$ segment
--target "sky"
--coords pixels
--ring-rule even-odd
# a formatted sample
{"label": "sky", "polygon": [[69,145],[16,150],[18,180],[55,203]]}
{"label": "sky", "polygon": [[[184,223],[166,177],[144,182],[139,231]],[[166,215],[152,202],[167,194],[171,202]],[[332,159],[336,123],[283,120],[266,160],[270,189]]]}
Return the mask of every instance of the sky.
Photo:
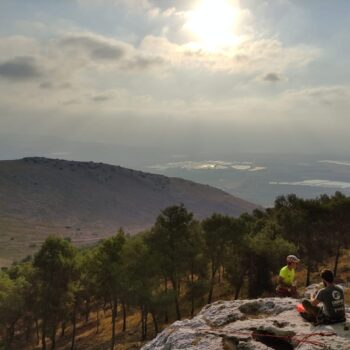
{"label": "sky", "polygon": [[345,0],[69,0],[0,0],[0,158],[26,156],[31,142],[41,146],[34,149],[39,155],[71,157],[68,145],[75,143],[91,146],[75,154],[75,158],[99,158],[98,154],[88,153],[95,145],[108,145],[108,152],[122,152],[127,159],[129,149],[138,150],[139,157],[151,156],[156,150],[176,154],[204,154],[226,152],[264,152],[296,154],[325,154],[346,155],[350,145],[350,56],[349,25],[350,1]]}

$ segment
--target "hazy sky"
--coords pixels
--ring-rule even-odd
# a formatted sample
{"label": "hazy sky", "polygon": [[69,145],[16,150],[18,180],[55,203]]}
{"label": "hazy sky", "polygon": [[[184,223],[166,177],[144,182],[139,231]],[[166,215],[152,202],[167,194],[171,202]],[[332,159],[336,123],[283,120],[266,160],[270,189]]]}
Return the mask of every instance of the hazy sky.
{"label": "hazy sky", "polygon": [[[38,140],[49,146],[51,138],[84,142],[98,142],[144,148],[150,147],[185,152],[200,150],[252,152],[282,152],[295,153],[321,152],[345,154],[350,147],[350,51],[349,28],[350,1],[346,0],[166,0],[0,0],[0,137],[7,135],[11,145],[22,138]],[[58,143],[56,151],[61,151]]]}

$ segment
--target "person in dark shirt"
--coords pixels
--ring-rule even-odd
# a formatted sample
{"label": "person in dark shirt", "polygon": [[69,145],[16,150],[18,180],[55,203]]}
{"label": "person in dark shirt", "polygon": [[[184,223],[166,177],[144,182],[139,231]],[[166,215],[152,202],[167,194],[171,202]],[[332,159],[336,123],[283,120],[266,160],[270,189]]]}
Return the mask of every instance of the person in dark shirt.
{"label": "person in dark shirt", "polygon": [[[310,321],[314,321],[316,324],[325,323],[334,323],[341,322],[345,321],[345,313],[344,294],[343,289],[339,286],[334,284],[334,279],[333,272],[330,270],[326,269],[321,272],[321,277],[323,281],[324,287],[316,293],[316,295],[310,300],[305,299],[301,302],[305,310],[305,315],[301,314],[304,318]],[[322,308],[316,305],[322,302]]]}

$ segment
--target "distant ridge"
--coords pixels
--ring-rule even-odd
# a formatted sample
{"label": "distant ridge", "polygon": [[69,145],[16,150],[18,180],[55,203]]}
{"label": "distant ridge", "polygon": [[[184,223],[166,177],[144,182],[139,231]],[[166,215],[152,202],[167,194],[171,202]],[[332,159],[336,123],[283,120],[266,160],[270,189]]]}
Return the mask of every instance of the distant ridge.
{"label": "distant ridge", "polygon": [[92,241],[114,233],[122,226],[127,232],[136,232],[150,227],[162,209],[170,205],[183,203],[188,210],[193,212],[197,218],[201,219],[215,212],[235,216],[245,212],[251,212],[256,206],[216,188],[181,179],[152,174],[103,163],[71,161],[38,157],[30,157],[17,160],[0,161],[0,258],[6,253],[1,247],[3,242],[8,245],[6,251],[11,251],[10,246],[18,244],[18,250],[27,252],[26,247],[35,249],[35,242],[42,240],[49,234],[54,233],[69,237],[74,241]]}

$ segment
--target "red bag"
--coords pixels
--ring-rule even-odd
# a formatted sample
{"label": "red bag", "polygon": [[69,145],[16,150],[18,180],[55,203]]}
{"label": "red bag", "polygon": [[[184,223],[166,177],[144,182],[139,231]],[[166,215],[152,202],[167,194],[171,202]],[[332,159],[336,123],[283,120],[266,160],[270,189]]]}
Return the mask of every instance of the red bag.
{"label": "red bag", "polygon": [[304,312],[306,312],[306,310],[305,310],[303,305],[299,303],[299,304],[296,305],[296,308],[299,313]]}

